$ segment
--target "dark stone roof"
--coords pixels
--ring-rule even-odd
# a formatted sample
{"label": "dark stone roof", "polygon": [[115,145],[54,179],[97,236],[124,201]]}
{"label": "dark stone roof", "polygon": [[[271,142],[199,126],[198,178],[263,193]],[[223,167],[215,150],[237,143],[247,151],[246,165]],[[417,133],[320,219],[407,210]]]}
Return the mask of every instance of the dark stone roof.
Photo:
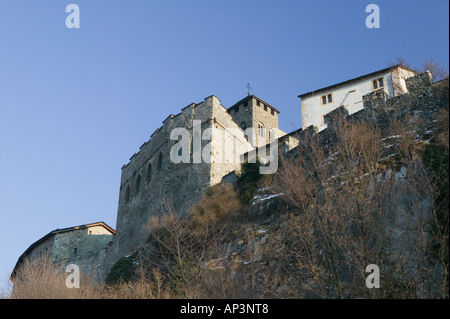
{"label": "dark stone roof", "polygon": [[265,105],[279,114],[281,112],[276,109],[276,108],[272,106],[268,103],[264,101],[258,97],[254,95],[249,95],[247,96],[236,103],[232,106],[227,109],[228,113],[229,112],[237,106],[253,98],[259,101]]}

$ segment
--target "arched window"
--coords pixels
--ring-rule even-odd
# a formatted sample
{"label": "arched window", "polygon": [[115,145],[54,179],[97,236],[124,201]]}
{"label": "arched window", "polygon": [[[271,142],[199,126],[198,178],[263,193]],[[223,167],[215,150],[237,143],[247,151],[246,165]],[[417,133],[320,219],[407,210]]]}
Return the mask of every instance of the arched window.
{"label": "arched window", "polygon": [[125,202],[128,203],[130,199],[130,195],[131,189],[130,191],[130,187],[128,184],[125,194]]}
{"label": "arched window", "polygon": [[258,135],[262,137],[265,137],[265,129],[263,125],[262,124],[258,124]]}
{"label": "arched window", "polygon": [[192,136],[191,134],[190,147],[190,154],[200,154],[201,152],[201,134],[200,134],[197,132],[195,132]]}
{"label": "arched window", "polygon": [[163,163],[163,158],[162,153],[159,153],[158,161],[157,166],[157,167],[159,173],[162,169]]}
{"label": "arched window", "polygon": [[138,194],[140,192],[141,188],[141,177],[139,174],[136,180],[135,189],[135,193]]}
{"label": "arched window", "polygon": [[269,132],[269,141],[272,142],[275,140],[275,136],[274,132],[275,133],[273,129],[270,129]]}
{"label": "arched window", "polygon": [[152,166],[150,163],[147,168],[147,171],[146,176],[147,182],[150,182],[152,178]]}

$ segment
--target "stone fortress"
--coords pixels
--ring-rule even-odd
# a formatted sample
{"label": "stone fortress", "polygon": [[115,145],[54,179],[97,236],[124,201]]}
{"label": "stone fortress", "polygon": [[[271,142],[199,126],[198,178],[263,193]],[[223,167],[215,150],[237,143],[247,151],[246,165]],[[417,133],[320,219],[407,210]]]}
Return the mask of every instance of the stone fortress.
{"label": "stone fortress", "polygon": [[[14,276],[26,258],[33,259],[40,255],[49,255],[53,262],[64,265],[72,263],[78,264],[82,272],[91,273],[97,278],[104,278],[117,260],[132,253],[145,243],[148,235],[145,226],[152,216],[171,210],[178,213],[185,212],[212,186],[222,182],[235,182],[235,177],[240,171],[242,162],[266,154],[266,146],[277,147],[278,153],[287,153],[294,150],[306,135],[318,135],[326,141],[326,129],[332,114],[338,113],[350,117],[373,121],[378,125],[388,122],[390,117],[400,117],[408,113],[433,111],[430,105],[436,99],[435,88],[440,83],[433,83],[429,72],[417,75],[412,70],[396,65],[302,95],[302,115],[314,119],[314,123],[287,134],[278,128],[278,110],[258,97],[250,94],[229,108],[224,107],[216,96],[209,96],[199,103],[192,103],[185,107],[176,115],[169,115],[162,124],[122,168],[116,227],[115,231],[103,222],[62,229],[54,230],[31,245],[20,257],[13,271]],[[181,145],[180,138],[190,141]],[[181,128],[180,134],[173,134]],[[400,105],[409,105],[402,109]]]}

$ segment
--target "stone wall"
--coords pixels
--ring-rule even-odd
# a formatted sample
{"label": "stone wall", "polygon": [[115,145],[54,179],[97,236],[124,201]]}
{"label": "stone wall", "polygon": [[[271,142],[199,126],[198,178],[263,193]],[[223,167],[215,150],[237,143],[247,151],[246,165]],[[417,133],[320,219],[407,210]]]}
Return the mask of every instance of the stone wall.
{"label": "stone wall", "polygon": [[212,111],[213,117],[213,122],[211,126],[212,131],[211,138],[211,163],[210,167],[211,171],[211,179],[210,184],[211,186],[216,184],[222,182],[223,177],[232,172],[239,173],[241,168],[241,154],[242,154],[253,148],[245,136],[244,132],[233,119],[223,106],[222,106],[218,100],[213,105]]}
{"label": "stone wall", "polygon": [[34,243],[21,255],[11,275],[15,276],[26,260],[34,261],[38,258],[50,258],[51,262],[56,265],[60,266],[63,272],[67,264],[75,264],[79,266],[82,273],[88,275],[98,276],[99,266],[106,255],[107,250],[112,241],[113,237],[114,231],[103,223],[97,223],[62,229],[58,229],[51,232]]}
{"label": "stone wall", "polygon": [[[167,117],[163,122],[162,126],[153,133],[149,141],[143,144],[138,152],[130,158],[130,162],[122,167],[122,171],[115,239],[109,250],[102,267],[102,271],[105,276],[114,263],[120,258],[131,253],[146,243],[148,235],[147,225],[152,216],[159,215],[172,211],[179,214],[186,212],[193,203],[197,202],[205,191],[212,186],[221,182],[224,176],[240,169],[239,155],[252,148],[244,135],[244,131],[239,127],[217,97],[213,95],[198,104],[191,104],[182,109],[181,113]],[[170,140],[171,133],[178,128],[186,129],[190,142],[189,150],[185,149],[181,152],[180,159],[189,151],[189,161],[177,163],[172,160],[176,146],[179,140]]]}
{"label": "stone wall", "polygon": [[[244,130],[252,129],[251,133],[248,130],[248,139],[252,145],[252,146],[259,147],[270,142],[270,134],[273,134],[274,138],[279,137],[280,131],[278,128],[278,116],[279,112],[275,108],[259,98],[253,95],[252,95],[245,98],[229,108],[228,112],[230,113],[234,121]],[[262,135],[259,134],[258,125],[262,125],[264,129]]]}
{"label": "stone wall", "polygon": [[[256,138],[255,142],[255,146],[259,147],[268,143],[271,142],[269,136],[271,134],[278,135],[278,112],[266,104],[256,99],[252,99],[253,114],[253,123],[254,133]],[[258,123],[264,126],[264,134],[265,135],[261,136],[258,131]],[[275,138],[279,136],[274,136]]]}
{"label": "stone wall", "polygon": [[110,233],[104,230],[103,227],[98,226],[93,228],[82,228],[67,232],[64,232],[55,234],[52,253],[52,262],[56,264],[60,264],[64,266],[68,264],[75,264],[79,266],[82,273],[95,275],[97,268],[105,256],[107,248],[113,237]]}

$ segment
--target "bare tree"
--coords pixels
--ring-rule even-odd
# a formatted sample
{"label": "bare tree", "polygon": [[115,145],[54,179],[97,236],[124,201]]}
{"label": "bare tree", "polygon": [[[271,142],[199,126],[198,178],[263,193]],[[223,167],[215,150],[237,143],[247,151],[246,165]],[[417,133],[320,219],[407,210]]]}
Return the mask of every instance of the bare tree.
{"label": "bare tree", "polygon": [[[369,125],[358,125],[344,121],[336,121],[333,129],[337,138],[335,145],[327,150],[319,145],[316,137],[309,138],[302,146],[296,159],[282,159],[282,168],[276,179],[274,192],[284,192],[286,201],[295,208],[284,220],[284,236],[279,236],[273,247],[279,247],[277,254],[290,269],[289,282],[311,297],[342,298],[364,297],[369,298],[408,298],[448,296],[448,277],[445,270],[449,263],[433,261],[430,257],[430,241],[432,237],[433,210],[432,199],[433,187],[428,174],[417,156],[407,154],[405,163],[395,169],[381,169],[385,153],[380,133]],[[368,289],[365,285],[365,266],[376,263],[381,269],[382,285],[380,289]],[[439,290],[437,286],[446,288]]]}
{"label": "bare tree", "polygon": [[405,57],[401,56],[397,56],[393,61],[388,62],[388,66],[392,66],[400,64],[401,65],[411,69],[418,73],[421,73],[426,71],[430,71],[434,81],[439,81],[444,79],[448,77],[448,67],[441,66],[439,62],[432,58],[427,58],[422,65],[423,66],[417,67],[411,66]]}

